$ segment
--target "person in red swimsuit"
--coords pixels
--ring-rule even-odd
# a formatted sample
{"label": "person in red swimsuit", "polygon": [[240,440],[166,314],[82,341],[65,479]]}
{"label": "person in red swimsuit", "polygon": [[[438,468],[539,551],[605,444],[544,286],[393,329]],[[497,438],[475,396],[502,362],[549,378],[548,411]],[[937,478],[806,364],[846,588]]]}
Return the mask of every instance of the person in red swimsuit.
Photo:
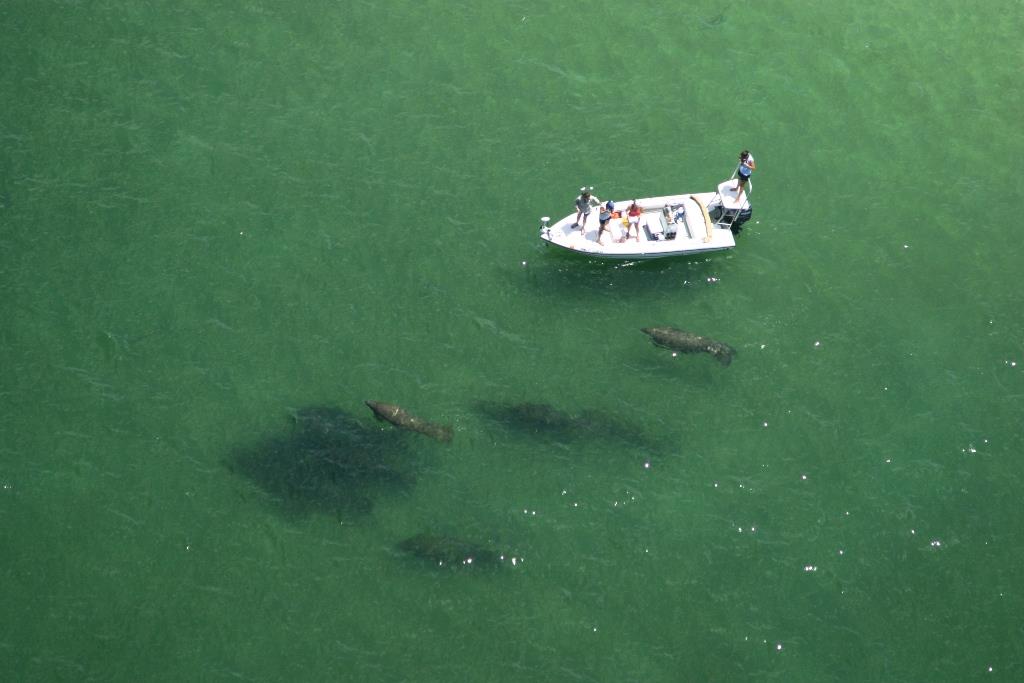
{"label": "person in red swimsuit", "polygon": [[644,210],[638,204],[635,198],[631,204],[627,212],[627,226],[625,234],[620,241],[624,241],[629,238],[630,232],[635,230],[634,239],[639,243],[639,220]]}

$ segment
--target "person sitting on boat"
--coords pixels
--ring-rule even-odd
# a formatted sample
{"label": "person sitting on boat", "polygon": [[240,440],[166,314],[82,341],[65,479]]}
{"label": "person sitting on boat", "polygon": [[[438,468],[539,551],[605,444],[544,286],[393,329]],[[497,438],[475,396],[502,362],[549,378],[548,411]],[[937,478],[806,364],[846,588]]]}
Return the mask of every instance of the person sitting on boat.
{"label": "person sitting on boat", "polygon": [[745,186],[749,180],[752,173],[756,168],[753,155],[747,150],[743,150],[739,157],[739,165],[737,170],[738,174],[737,185],[737,194],[736,199],[739,200]]}
{"label": "person sitting on boat", "polygon": [[631,232],[635,230],[635,240],[639,242],[639,220],[643,210],[634,198],[627,212],[627,226],[625,234],[620,241],[624,241],[629,238]]}
{"label": "person sitting on boat", "polygon": [[601,245],[601,237],[606,230],[610,233],[610,229],[608,228],[608,224],[611,218],[615,208],[613,202],[609,200],[605,204],[601,205],[599,216],[600,227],[597,236],[597,242]]}
{"label": "person sitting on boat", "polygon": [[600,200],[593,196],[592,193],[594,188],[592,187],[580,187],[580,194],[575,201],[577,212],[576,218],[573,227],[579,227],[582,233],[586,233],[586,225],[592,208],[600,205]]}

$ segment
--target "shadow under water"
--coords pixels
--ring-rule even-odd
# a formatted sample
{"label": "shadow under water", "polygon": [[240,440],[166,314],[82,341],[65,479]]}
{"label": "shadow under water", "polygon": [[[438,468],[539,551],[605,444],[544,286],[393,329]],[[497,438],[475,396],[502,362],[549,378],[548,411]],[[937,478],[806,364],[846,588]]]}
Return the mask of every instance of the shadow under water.
{"label": "shadow under water", "polygon": [[638,297],[653,298],[677,298],[683,295],[692,298],[705,291],[692,285],[706,281],[709,275],[724,269],[727,257],[720,254],[706,254],[634,261],[614,261],[583,258],[579,255],[552,251],[545,259],[538,258],[514,270],[510,269],[509,276],[520,282],[524,280],[540,294],[560,299],[570,298],[579,299],[606,297],[610,289],[631,300]]}
{"label": "shadow under water", "polygon": [[374,501],[380,495],[408,490],[414,483],[419,465],[407,447],[404,433],[365,426],[345,411],[329,406],[314,406],[292,412],[292,425],[286,434],[270,438],[234,452],[226,464],[232,472],[245,476],[266,492],[285,514],[302,517],[314,513],[348,516],[368,513],[372,510]]}

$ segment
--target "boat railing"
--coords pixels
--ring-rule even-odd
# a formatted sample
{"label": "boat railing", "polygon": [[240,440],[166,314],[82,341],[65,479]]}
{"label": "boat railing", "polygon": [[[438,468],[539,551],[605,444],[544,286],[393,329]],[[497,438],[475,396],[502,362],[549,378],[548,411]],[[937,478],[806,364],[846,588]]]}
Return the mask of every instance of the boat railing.
{"label": "boat railing", "polygon": [[[716,190],[716,194],[708,206],[718,210],[718,214],[715,218],[714,227],[732,229],[735,223],[745,212],[749,213],[753,209],[748,196],[752,191],[752,180],[748,177],[746,181],[741,200],[736,207],[726,208],[724,198],[720,190]],[[737,177],[739,169],[738,164],[729,179],[730,181]]]}

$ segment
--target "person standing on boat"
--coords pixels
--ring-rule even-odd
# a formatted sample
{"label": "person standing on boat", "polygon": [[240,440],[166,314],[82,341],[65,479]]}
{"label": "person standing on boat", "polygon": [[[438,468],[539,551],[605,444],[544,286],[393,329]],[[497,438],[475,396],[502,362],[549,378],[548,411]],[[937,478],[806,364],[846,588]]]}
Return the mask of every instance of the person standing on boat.
{"label": "person standing on boat", "polygon": [[601,238],[604,232],[608,231],[610,233],[608,225],[614,211],[615,207],[613,202],[610,200],[601,205],[599,216],[600,227],[597,236],[597,242],[602,245]]}
{"label": "person standing on boat", "polygon": [[575,201],[575,205],[577,209],[577,213],[574,227],[579,227],[582,233],[586,234],[586,224],[592,208],[599,205],[601,201],[592,195],[593,187],[580,187],[580,194]]}
{"label": "person standing on boat", "polygon": [[756,168],[753,155],[747,150],[743,150],[739,157],[739,165],[737,171],[738,175],[737,184],[737,200],[738,202],[745,186],[748,182],[752,173]]}
{"label": "person standing on boat", "polygon": [[631,204],[627,212],[627,226],[625,234],[621,241],[623,242],[629,238],[631,231],[635,230],[635,240],[639,243],[639,221],[643,211],[635,198]]}

